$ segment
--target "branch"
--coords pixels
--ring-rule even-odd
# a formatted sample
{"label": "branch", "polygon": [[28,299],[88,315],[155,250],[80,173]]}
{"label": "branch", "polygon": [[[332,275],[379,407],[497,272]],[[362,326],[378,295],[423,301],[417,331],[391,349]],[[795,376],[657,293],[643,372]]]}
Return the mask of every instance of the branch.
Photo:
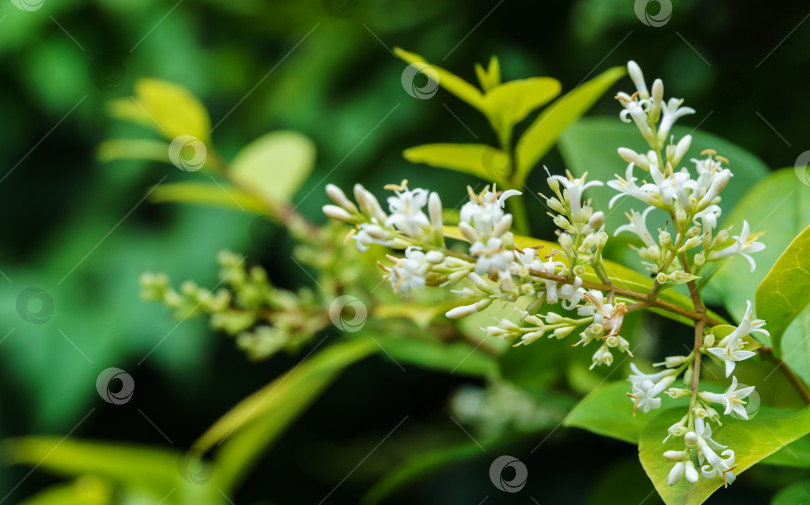
{"label": "branch", "polygon": [[[695,322],[702,321],[705,325],[712,326],[723,324],[719,321],[706,315],[705,312],[698,312],[692,311],[669,302],[657,299],[649,301],[647,293],[640,293],[626,289],[590,281],[583,280],[582,286],[587,289],[593,289],[605,292],[613,291],[616,295],[642,302],[645,306],[665,310],[677,314]],[[551,274],[531,269],[530,274],[536,277],[555,281],[561,284],[570,284],[572,281],[565,276],[555,274]]]}

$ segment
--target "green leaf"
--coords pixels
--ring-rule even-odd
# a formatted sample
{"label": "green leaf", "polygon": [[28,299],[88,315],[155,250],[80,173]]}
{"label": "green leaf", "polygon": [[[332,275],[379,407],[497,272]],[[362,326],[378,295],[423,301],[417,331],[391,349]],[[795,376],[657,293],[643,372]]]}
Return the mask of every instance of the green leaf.
{"label": "green leaf", "polygon": [[518,181],[520,186],[532,169],[557,141],[560,136],[567,127],[581,116],[620,78],[626,73],[624,67],[613,67],[591,80],[579,86],[554,102],[545,109],[523,134],[516,145],[516,152],[518,163]]}
{"label": "green leaf", "polygon": [[118,139],[102,142],[97,148],[96,155],[99,160],[104,163],[116,160],[129,159],[137,159],[155,161],[169,163],[169,144],[165,142],[156,140],[128,139]]}
{"label": "green leaf", "polygon": [[810,255],[810,227],[807,227],[792,241],[777,260],[756,291],[756,299],[757,315],[766,321],[772,342],[775,355],[781,356],[781,336],[789,325],[810,302],[810,272],[805,265]]}
{"label": "green leaf", "polygon": [[512,128],[534,110],[550,101],[561,92],[561,83],[555,79],[547,77],[536,77],[527,79],[515,80],[499,85],[488,91],[484,97],[485,112],[492,124],[495,131],[499,133],[502,143],[508,142],[511,135]]}
{"label": "green leaf", "polygon": [[[634,417],[632,399],[626,395],[631,389],[630,383],[625,380],[604,383],[584,398],[568,415],[563,422],[563,426],[582,428],[597,434],[607,436],[631,443],[637,444],[642,431],[652,420],[655,416],[655,412],[644,414],[638,411]],[[663,398],[667,405],[674,406],[679,404],[688,405],[688,398],[674,399]]]}
{"label": "green leaf", "polygon": [[482,179],[499,183],[503,183],[509,174],[508,155],[500,150],[483,144],[427,144],[406,149],[402,154],[411,163],[423,163],[436,167],[444,168],[474,175]]}
{"label": "green leaf", "polygon": [[[588,171],[590,180],[611,181],[618,175],[624,176],[627,166],[617,153],[617,147],[626,147],[641,152],[648,152],[648,147],[634,125],[624,123],[617,117],[594,117],[583,119],[572,125],[561,135],[558,145],[568,169],[578,177]],[[768,167],[752,154],[729,142],[711,134],[684,126],[676,125],[671,131],[676,139],[691,133],[693,140],[690,149],[681,165],[686,166],[694,173],[694,165],[687,160],[697,156],[703,149],[712,148],[730,160],[729,166],[734,175],[722,194],[722,206],[725,212],[738,203],[751,185],[768,174]],[[606,212],[609,233],[627,221],[623,214],[631,209],[641,209],[645,205],[628,197],[621,198],[611,211],[607,212],[609,201],[617,192],[607,187],[598,187],[587,190],[586,196],[592,199],[594,208]],[[662,227],[667,216],[662,212],[654,212],[651,217],[658,215],[661,223],[648,223],[650,228]],[[636,176],[640,178],[645,175],[641,169],[636,168]],[[760,215],[760,219],[770,211]]]}
{"label": "green leaf", "polygon": [[64,476],[76,477],[88,474],[111,479],[127,486],[146,489],[163,494],[174,487],[177,473],[177,465],[182,453],[175,450],[141,445],[103,442],[53,436],[33,436],[9,439],[4,443],[8,460],[13,464],[23,464]]}
{"label": "green leaf", "polygon": [[810,480],[809,482],[806,477],[803,481],[797,482],[786,487],[779,491],[774,497],[770,503],[770,505],[804,505],[808,503],[808,499],[810,496]]}
{"label": "green leaf", "polygon": [[[730,258],[720,266],[711,281],[716,292],[728,311],[738,320],[742,317],[746,308],[746,300],[754,301],[757,288],[795,237],[810,224],[810,188],[798,181],[793,167],[775,171],[753,186],[720,224],[724,227],[733,226],[734,234],[739,233],[744,220],[748,220],[752,233],[765,232],[758,240],[766,245],[766,249],[752,255],[757,265],[756,271],[750,274],[750,264],[740,256]],[[810,309],[804,309],[783,332],[780,343],[784,353],[783,360],[806,382],[810,382],[810,349],[804,336],[810,333]],[[735,172],[727,191],[738,177]],[[771,330],[770,321],[766,319],[767,324],[765,328]],[[767,346],[769,339],[764,339]]]}
{"label": "green leaf", "polygon": [[231,164],[228,174],[246,192],[254,194],[273,206],[290,201],[306,179],[314,166],[316,150],[314,144],[306,135],[293,131],[277,131],[265,135],[249,144],[240,151]]}
{"label": "green leaf", "polygon": [[487,378],[497,376],[498,364],[493,356],[467,343],[458,342],[454,343],[443,343],[432,340],[409,338],[382,337],[378,339],[381,347],[397,361],[416,365],[428,369],[449,373]]}
{"label": "green leaf", "polygon": [[423,65],[429,67],[429,72],[433,74],[438,79],[438,84],[453,94],[481,111],[485,111],[484,97],[480,90],[466,81],[446,70],[440,67],[427,63],[424,58],[416,54],[408,52],[400,48],[394,48],[394,53],[409,64],[419,66]]}
{"label": "green leaf", "polygon": [[177,183],[165,183],[156,187],[150,196],[150,200],[156,203],[174,203],[197,204],[228,208],[260,215],[267,213],[267,208],[261,201],[238,188],[225,184],[220,185],[195,182],[179,182]]}
{"label": "green leaf", "polygon": [[167,81],[150,78],[140,78],[135,85],[135,96],[113,100],[109,105],[109,112],[113,117],[134,122],[151,129],[170,140],[182,135],[191,135],[205,144],[209,144],[210,128],[210,121],[208,113],[203,104],[185,87]]}
{"label": "green leaf", "polygon": [[[810,407],[800,410],[761,410],[755,418],[747,421],[736,421],[724,419],[724,425],[714,432],[713,439],[723,445],[727,445],[735,451],[736,475],[740,474],[758,462],[794,441],[810,432]],[[693,485],[684,478],[674,486],[668,486],[667,479],[673,463],[662,456],[665,450],[681,450],[683,446],[683,439],[672,436],[666,443],[662,443],[667,428],[679,420],[684,414],[683,409],[671,409],[661,413],[642,430],[639,446],[641,463],[666,505],[699,505],[708,499],[710,495],[723,485],[722,479],[701,479]]]}
{"label": "green leaf", "polygon": [[477,63],[475,65],[475,70],[481,87],[485,92],[497,86],[501,83],[500,67],[498,58],[496,56],[492,56],[489,63],[488,69],[484,70],[483,66]]}
{"label": "green leaf", "polygon": [[764,464],[797,468],[810,468],[810,438],[806,437],[802,437],[764,459],[761,463]]}
{"label": "green leaf", "polygon": [[113,502],[113,488],[98,478],[84,477],[67,484],[60,484],[51,486],[19,503],[19,505],[105,505]]}
{"label": "green leaf", "polygon": [[217,474],[219,483],[226,494],[236,486],[266,448],[314,401],[339,374],[342,370],[379,349],[371,339],[357,338],[336,343],[302,362],[285,374],[241,401],[218,420],[192,445],[192,452],[203,453],[223,441],[216,455]]}

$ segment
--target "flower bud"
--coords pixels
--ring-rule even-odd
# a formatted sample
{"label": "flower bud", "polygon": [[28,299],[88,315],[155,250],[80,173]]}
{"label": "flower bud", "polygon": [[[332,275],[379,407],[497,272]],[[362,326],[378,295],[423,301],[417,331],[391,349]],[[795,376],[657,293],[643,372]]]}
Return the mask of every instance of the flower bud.
{"label": "flower bud", "polygon": [[664,452],[663,456],[667,459],[674,462],[681,461],[687,459],[687,455],[685,451],[668,450]]}
{"label": "flower bud", "polygon": [[329,218],[345,222],[352,223],[353,219],[349,212],[343,208],[335,205],[324,205],[322,208],[323,213]]}
{"label": "flower bud", "polygon": [[708,348],[713,346],[716,340],[714,335],[711,332],[704,337],[704,341],[703,342],[704,346]]}
{"label": "flower bud", "polygon": [[653,123],[657,123],[660,117],[661,107],[663,99],[664,87],[661,79],[655,79],[652,88],[652,104],[650,112],[650,119]]}
{"label": "flower bud", "polygon": [[337,186],[333,184],[327,184],[326,188],[326,192],[330,199],[336,204],[350,213],[354,213],[358,212],[357,207],[348,199],[343,191]]}
{"label": "flower bud", "polygon": [[692,139],[691,135],[686,135],[680,140],[676,146],[674,154],[672,158],[672,162],[673,166],[677,166],[680,162],[683,157],[690,148]]}
{"label": "flower bud", "polygon": [[566,337],[567,336],[573,331],[575,327],[573,326],[567,326],[569,327],[564,327],[555,329],[554,331],[554,335],[557,339],[561,339]]}
{"label": "flower bud", "polygon": [[694,431],[690,431],[684,435],[684,441],[686,446],[691,448],[696,446],[698,441],[698,436]]}
{"label": "flower bud", "polygon": [[656,281],[660,284],[662,284],[666,283],[668,279],[666,274],[663,272],[659,272],[656,277]]}
{"label": "flower bud", "polygon": [[600,211],[597,211],[590,217],[587,224],[591,229],[595,230],[601,227],[604,222],[604,213]]}
{"label": "flower bud", "polygon": [[574,267],[573,271],[576,276],[581,276],[585,275],[586,271],[586,267],[582,264],[579,264]]}
{"label": "flower bud", "polygon": [[643,100],[646,100],[650,96],[645,82],[643,74],[638,64],[634,61],[630,60],[627,65],[628,73],[637,89],[639,93],[639,97]]}
{"label": "flower bud", "polygon": [[429,215],[430,221],[433,227],[440,230],[443,226],[442,211],[442,206],[441,201],[439,196],[436,192],[432,192],[429,197],[428,206]]}

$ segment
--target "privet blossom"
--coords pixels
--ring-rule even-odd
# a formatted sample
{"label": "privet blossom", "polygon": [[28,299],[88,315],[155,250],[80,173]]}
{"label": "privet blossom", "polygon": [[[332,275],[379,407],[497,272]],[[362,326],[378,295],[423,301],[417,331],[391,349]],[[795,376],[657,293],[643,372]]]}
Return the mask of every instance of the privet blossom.
{"label": "privet blossom", "polygon": [[[325,215],[354,226],[348,238],[363,252],[375,244],[405,253],[391,256],[381,266],[395,291],[405,295],[426,287],[451,286],[463,303],[447,312],[447,318],[458,319],[483,311],[496,301],[514,306],[521,317],[516,321],[504,318],[485,328],[486,334],[524,347],[542,338],[573,339],[572,346],[595,348],[591,367],[612,365],[621,354],[633,357],[630,341],[621,334],[626,314],[648,308],[660,291],[685,282],[695,289],[695,280],[712,272],[718,262],[739,254],[756,268],[752,254],[764,249],[745,221],[738,235],[731,236],[732,228],[719,229],[721,194],[733,176],[727,159],[710,149],[691,159],[692,170],[682,165],[691,147],[691,135],[675,140],[670,133],[677,119],[696,112],[677,98],[664,99],[664,83],[656,78],[649,92],[638,64],[630,61],[627,69],[636,89],[632,94],[618,93],[621,120],[635,124],[650,149],[643,153],[619,146],[618,155],[628,164],[624,174],[607,183],[571,175],[548,175],[549,196],[540,193],[557,228],[557,244],[552,248],[519,247],[511,230],[513,218],[507,210],[508,199],[520,196],[520,191],[489,186],[477,193],[468,187],[469,200],[461,209],[456,234],[444,226],[441,200],[434,191],[408,188],[408,181],[385,187],[394,192],[387,200],[387,213],[374,195],[358,183],[354,188],[355,204],[337,187],[329,184],[326,191],[334,204],[323,207]],[[655,372],[645,373],[633,362],[629,379],[633,412],[645,414],[662,406],[662,397],[690,396],[690,406],[681,420],[669,428],[666,438],[682,438],[683,450],[665,450],[663,457],[673,462],[668,483],[718,477],[729,485],[735,478],[735,451],[712,440],[711,422],[721,426],[720,412],[746,419],[745,400],[755,388],[741,387],[733,373],[738,362],[751,358],[757,345],[751,333],[766,333],[763,320],[753,319],[750,301],[741,323],[734,328],[706,324],[702,304],[695,303],[696,347],[689,355],[666,357]],[[606,229],[604,212],[593,208],[584,191],[613,190],[610,208],[625,197],[642,203],[642,209],[628,212],[628,223],[613,230],[613,235],[636,236],[640,264],[654,274],[655,282],[647,296],[628,298],[618,294],[605,270],[602,253],[610,237]],[[699,390],[700,355],[722,363],[732,384],[723,394]],[[463,248],[447,248],[446,233],[469,243]],[[655,234],[649,230],[648,220],[665,223]]]}

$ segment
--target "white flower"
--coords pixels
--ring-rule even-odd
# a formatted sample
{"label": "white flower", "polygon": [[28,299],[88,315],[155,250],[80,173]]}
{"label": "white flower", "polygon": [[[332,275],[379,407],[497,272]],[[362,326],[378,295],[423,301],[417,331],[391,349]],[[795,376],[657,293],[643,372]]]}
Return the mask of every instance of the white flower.
{"label": "white flower", "polygon": [[370,223],[362,223],[358,232],[352,238],[355,240],[357,249],[362,252],[366,252],[369,248],[369,244],[377,244],[388,247],[392,245],[392,240],[391,233],[380,226],[375,216]]}
{"label": "white flower", "polygon": [[653,240],[648,230],[646,223],[647,216],[655,207],[649,206],[642,214],[632,209],[630,214],[626,214],[631,223],[623,225],[616,229],[614,236],[626,231],[637,235],[644,243],[648,248],[657,249],[657,245]]}
{"label": "white flower", "polygon": [[520,191],[510,190],[499,193],[485,190],[482,195],[475,195],[470,188],[470,202],[465,203],[460,212],[460,221],[472,227],[477,240],[484,241],[493,236],[498,237],[507,231],[511,225],[511,215],[504,212],[505,201],[511,196],[520,195]]}
{"label": "white flower", "polygon": [[689,107],[682,107],[683,99],[671,98],[662,109],[663,116],[659,126],[657,139],[660,144],[664,143],[669,135],[669,133],[676,120],[688,114],[694,114],[695,110]]}
{"label": "white flower", "polygon": [[658,409],[661,405],[661,399],[657,397],[670,386],[675,380],[675,376],[669,375],[656,382],[649,380],[643,380],[632,384],[632,393],[628,394],[634,401],[634,414],[637,409],[641,409],[642,413],[647,413],[651,410]]}
{"label": "white flower", "polygon": [[646,380],[657,382],[663,378],[674,374],[676,371],[671,369],[667,369],[653,374],[646,374],[640,371],[640,369],[632,362],[630,366],[632,374],[628,376],[628,380],[633,384],[642,382]]}
{"label": "white flower", "polygon": [[755,356],[755,352],[743,350],[739,350],[729,346],[720,348],[718,347],[709,348],[706,350],[716,356],[725,362],[726,377],[730,376],[734,369],[737,361],[741,361],[749,358]]}
{"label": "white flower", "polygon": [[[565,265],[561,262],[550,259],[547,262],[535,261],[531,264],[531,268],[538,271],[550,274],[555,274],[562,275],[565,271]],[[541,279],[545,286],[546,303],[555,304],[558,302],[557,282],[549,279]]]}
{"label": "white flower", "polygon": [[638,179],[633,175],[634,163],[630,163],[627,168],[625,174],[625,179],[617,174],[615,180],[607,182],[607,185],[620,193],[612,198],[609,203],[609,208],[612,208],[616,201],[623,196],[630,196],[652,206],[654,200],[647,192],[635,184]]}
{"label": "white flower", "polygon": [[492,237],[488,239],[486,244],[479,241],[474,243],[470,249],[470,254],[477,257],[475,272],[480,275],[491,273],[504,273],[504,275],[509,275],[509,268],[514,259],[514,252],[502,249],[503,241],[498,238]]}
{"label": "white flower", "polygon": [[752,386],[737,390],[737,380],[735,375],[730,386],[724,393],[720,394],[708,392],[702,392],[700,397],[705,400],[714,403],[719,403],[725,406],[724,414],[728,415],[733,412],[744,419],[748,419],[748,415],[744,407],[745,403],[743,400],[753,392],[755,388]]}
{"label": "white flower", "polygon": [[747,221],[744,220],[740,236],[734,236],[735,243],[719,251],[712,251],[707,258],[711,261],[727,258],[731,256],[739,254],[745,258],[751,266],[751,273],[755,270],[756,266],[754,261],[749,254],[763,250],[766,246],[750,237],[750,229]]}
{"label": "white flower", "polygon": [[549,177],[549,181],[555,180],[562,184],[564,188],[562,196],[567,201],[569,208],[572,221],[579,224],[583,224],[587,222],[590,217],[590,211],[587,212],[583,211],[583,204],[582,199],[584,191],[589,187],[596,186],[603,186],[604,183],[596,180],[585,183],[587,172],[581,178],[573,178],[569,172],[569,177],[565,177],[557,175]]}
{"label": "white flower", "polygon": [[393,225],[400,231],[406,235],[413,237],[419,234],[423,226],[429,226],[429,220],[426,214],[421,209],[427,205],[428,197],[428,191],[420,188],[408,190],[405,181],[402,186],[398,186],[395,191],[396,195],[387,198],[391,214],[384,223],[386,227]]}
{"label": "white flower", "polygon": [[723,450],[719,457],[705,438],[699,436],[697,442],[701,457],[701,459],[705,458],[709,463],[701,466],[701,473],[704,478],[722,477],[726,487],[734,481],[736,477],[733,471],[735,467],[735,454],[733,450],[729,449]]}
{"label": "white flower", "polygon": [[582,287],[583,281],[579,276],[575,276],[573,283],[563,284],[559,290],[559,297],[563,300],[561,304],[564,309],[571,310],[579,303],[586,292]]}
{"label": "white flower", "polygon": [[726,377],[730,376],[736,365],[736,361],[741,361],[752,357],[756,354],[751,351],[742,350],[745,344],[743,338],[755,332],[769,335],[769,332],[763,328],[765,321],[760,319],[752,319],[753,315],[753,306],[750,300],[746,300],[747,307],[743,317],[739,325],[728,335],[721,340],[716,347],[711,347],[706,350],[724,361],[725,361],[726,373]]}
{"label": "white flower", "polygon": [[406,296],[410,294],[412,289],[420,289],[425,287],[425,276],[430,269],[431,265],[442,259],[436,258],[430,258],[419,247],[411,246],[406,249],[404,258],[400,258],[390,270],[390,280],[395,291],[400,293]]}

